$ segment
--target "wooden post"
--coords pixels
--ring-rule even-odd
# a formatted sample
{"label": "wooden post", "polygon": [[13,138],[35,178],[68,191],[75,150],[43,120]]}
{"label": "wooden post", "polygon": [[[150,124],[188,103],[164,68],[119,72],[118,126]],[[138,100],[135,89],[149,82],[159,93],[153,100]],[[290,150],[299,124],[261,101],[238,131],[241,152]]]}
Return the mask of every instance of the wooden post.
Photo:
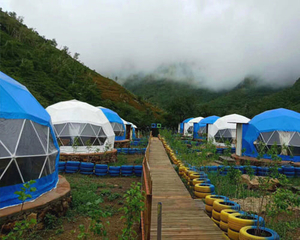
{"label": "wooden post", "polygon": [[161,240],[162,230],[162,203],[160,202],[158,202],[157,211],[157,240]]}

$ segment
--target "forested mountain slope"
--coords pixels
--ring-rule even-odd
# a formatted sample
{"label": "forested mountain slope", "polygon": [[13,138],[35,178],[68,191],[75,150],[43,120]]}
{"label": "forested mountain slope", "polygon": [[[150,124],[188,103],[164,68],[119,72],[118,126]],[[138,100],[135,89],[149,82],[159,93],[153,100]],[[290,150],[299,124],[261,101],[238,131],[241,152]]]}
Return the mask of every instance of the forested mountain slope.
{"label": "forested mountain slope", "polygon": [[128,89],[137,95],[154,103],[158,106],[165,109],[169,113],[168,120],[174,122],[179,122],[186,118],[190,117],[215,115],[222,116],[229,114],[236,113],[246,116],[250,118],[266,110],[283,107],[300,112],[300,78],[293,86],[287,87],[276,87],[264,84],[257,80],[252,78],[246,78],[233,89],[219,92],[195,86],[194,84],[173,81],[169,79],[157,79],[152,76],[147,76],[143,78],[136,76],[132,76],[125,81],[123,85]]}
{"label": "forested mountain slope", "polygon": [[0,70],[25,85],[44,107],[60,101],[75,99],[86,102],[96,106],[102,105],[118,112],[121,117],[140,126],[146,126],[153,122],[162,120],[163,111],[142,100],[111,79],[106,78],[97,73],[78,61],[78,53],[71,57],[67,46],[62,49],[57,49],[57,44],[55,39],[49,40],[44,37],[39,35],[38,32],[24,25],[21,17],[17,17],[16,13],[7,13],[0,10],[0,22],[1,26],[0,35]]}

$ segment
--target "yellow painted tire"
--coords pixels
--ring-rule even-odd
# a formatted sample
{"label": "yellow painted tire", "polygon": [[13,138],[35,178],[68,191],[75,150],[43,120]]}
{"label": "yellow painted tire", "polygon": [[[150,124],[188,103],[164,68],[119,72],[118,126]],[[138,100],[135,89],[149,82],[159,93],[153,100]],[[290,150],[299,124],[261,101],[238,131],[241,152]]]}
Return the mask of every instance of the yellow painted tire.
{"label": "yellow painted tire", "polygon": [[212,212],[212,217],[217,220],[220,221],[220,213],[216,211],[213,209]]}
{"label": "yellow painted tire", "polygon": [[210,213],[212,212],[213,208],[211,205],[206,204],[205,206],[205,210]]}
{"label": "yellow painted tire", "polygon": [[200,176],[200,174],[198,173],[189,173],[190,180],[191,179],[199,178]]}
{"label": "yellow painted tire", "polygon": [[201,183],[200,183],[198,184],[197,184],[194,186],[195,190],[196,191],[204,193],[211,193],[211,191],[210,186],[201,186]]}
{"label": "yellow painted tire", "polygon": [[274,231],[270,229],[266,228],[261,228],[268,231],[271,235],[272,236],[266,237],[262,237],[253,235],[248,233],[247,231],[251,229],[256,229],[256,226],[248,226],[241,228],[241,229],[239,233],[239,240],[279,240],[280,238],[278,234]]}
{"label": "yellow painted tire", "polygon": [[237,232],[233,230],[231,230],[228,226],[228,237],[232,240],[239,240],[239,232]]}
{"label": "yellow painted tire", "polygon": [[194,191],[194,195],[198,198],[204,199],[206,196],[212,194],[210,193],[204,193],[196,191]]}
{"label": "yellow painted tire", "polygon": [[227,205],[223,203],[226,201],[222,200],[215,200],[213,203],[213,209],[214,209],[219,212],[220,212],[224,209],[232,209],[232,205]]}
{"label": "yellow painted tire", "polygon": [[218,226],[220,225],[220,222],[212,217],[211,216],[212,221]]}
{"label": "yellow painted tire", "polygon": [[255,219],[243,219],[238,217],[243,215],[240,213],[233,213],[228,216],[228,227],[233,230],[236,231],[240,231],[240,229],[246,226],[252,226],[256,224],[256,223]]}
{"label": "yellow painted tire", "polygon": [[194,185],[204,183],[207,181],[203,180],[199,180],[199,178],[195,178],[197,179],[193,179],[193,185],[196,186]]}
{"label": "yellow painted tire", "polygon": [[220,199],[220,200],[224,198],[217,198],[218,195],[210,195],[205,198],[205,203],[210,205],[213,206],[213,202],[216,200]]}
{"label": "yellow painted tire", "polygon": [[226,232],[228,231],[228,224],[222,221],[220,221],[220,229]]}
{"label": "yellow painted tire", "polygon": [[228,216],[233,213],[237,213],[238,212],[237,210],[229,209],[225,209],[221,211],[220,216],[220,220],[226,223],[228,223]]}

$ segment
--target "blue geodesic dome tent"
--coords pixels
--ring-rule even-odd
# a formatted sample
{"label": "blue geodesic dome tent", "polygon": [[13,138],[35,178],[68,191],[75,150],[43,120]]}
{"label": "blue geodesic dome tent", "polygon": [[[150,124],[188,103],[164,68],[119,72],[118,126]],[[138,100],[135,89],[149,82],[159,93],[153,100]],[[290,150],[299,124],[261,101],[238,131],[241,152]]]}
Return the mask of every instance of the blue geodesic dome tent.
{"label": "blue geodesic dome tent", "polygon": [[115,139],[116,141],[121,140],[125,140],[126,136],[126,128],[120,116],[115,112],[107,108],[101,107],[99,107],[105,115],[110,123],[112,127],[115,134]]}
{"label": "blue geodesic dome tent", "polygon": [[188,122],[192,119],[193,119],[193,117],[191,118],[186,119],[181,123],[180,124],[180,133],[183,133],[184,128],[184,124]]}
{"label": "blue geodesic dome tent", "polygon": [[195,139],[199,139],[203,138],[203,134],[206,134],[206,125],[209,124],[213,124],[216,120],[220,118],[220,117],[213,115],[214,116],[210,116],[203,119],[198,123],[194,123],[193,138]]}
{"label": "blue geodesic dome tent", "polygon": [[244,124],[243,127],[242,148],[245,150],[244,154],[245,156],[256,157],[258,156],[258,152],[265,153],[264,158],[270,158],[267,153],[270,148],[275,144],[280,152],[279,156],[284,160],[300,162],[300,113],[286,109],[280,108],[277,109],[266,111],[254,117],[248,124]]}
{"label": "blue geodesic dome tent", "polygon": [[0,208],[16,205],[21,203],[15,192],[20,190],[24,183],[31,180],[35,180],[33,187],[36,187],[37,191],[30,193],[32,197],[30,201],[34,199],[56,187],[58,180],[59,147],[56,140],[54,132],[52,128],[50,116],[47,112],[31,94],[27,88],[0,71]]}

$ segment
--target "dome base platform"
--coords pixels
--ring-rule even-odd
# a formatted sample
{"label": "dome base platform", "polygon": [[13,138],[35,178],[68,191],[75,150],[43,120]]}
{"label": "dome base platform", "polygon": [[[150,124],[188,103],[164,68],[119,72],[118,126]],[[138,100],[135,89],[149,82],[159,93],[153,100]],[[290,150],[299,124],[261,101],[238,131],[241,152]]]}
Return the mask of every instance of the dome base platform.
{"label": "dome base platform", "polygon": [[57,216],[63,216],[67,211],[72,198],[70,192],[71,188],[69,182],[63,176],[59,175],[59,181],[56,188],[44,194],[32,202],[26,202],[23,207],[23,209],[21,212],[21,205],[14,206],[5,208],[0,210],[0,229],[2,233],[10,231],[13,227],[15,221],[26,218],[35,218],[38,225],[43,226],[43,221],[46,214],[50,213]]}

